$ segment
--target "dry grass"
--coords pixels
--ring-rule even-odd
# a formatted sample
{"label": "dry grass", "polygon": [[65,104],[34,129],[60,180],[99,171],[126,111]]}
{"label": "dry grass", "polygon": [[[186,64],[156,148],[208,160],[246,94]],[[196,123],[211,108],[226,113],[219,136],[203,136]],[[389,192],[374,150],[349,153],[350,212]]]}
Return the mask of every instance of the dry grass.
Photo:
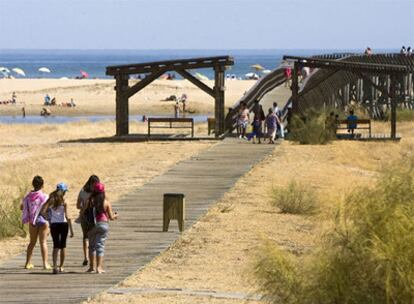
{"label": "dry grass", "polygon": [[[327,219],[333,214],[341,200],[356,186],[374,186],[381,167],[411,150],[413,142],[412,124],[404,123],[399,126],[399,132],[404,136],[400,143],[337,141],[327,145],[304,146],[286,142],[276,148],[273,155],[255,167],[245,176],[196,224],[189,230],[168,250],[155,259],[143,269],[124,281],[120,286],[129,287],[167,287],[256,293],[258,286],[250,279],[251,262],[255,252],[263,243],[263,239],[268,239],[283,251],[293,254],[292,259],[296,259],[313,250],[323,229],[328,227]],[[292,179],[314,188],[321,204],[321,214],[314,220],[297,215],[279,213],[271,206],[272,198],[270,189],[274,187],[286,187]],[[104,294],[92,303],[114,303],[118,301],[132,303],[194,303],[199,298],[161,295],[157,294],[121,296]],[[374,132],[389,131],[388,125],[374,123]],[[213,303],[212,299],[205,297],[201,303]],[[240,304],[244,301],[234,301]]]}
{"label": "dry grass", "polygon": [[318,211],[319,205],[319,201],[312,188],[311,188],[306,185],[297,182],[293,180],[285,188],[281,187],[273,188],[272,191],[273,200],[271,204],[278,208],[279,208],[282,213],[299,214],[313,214]]}

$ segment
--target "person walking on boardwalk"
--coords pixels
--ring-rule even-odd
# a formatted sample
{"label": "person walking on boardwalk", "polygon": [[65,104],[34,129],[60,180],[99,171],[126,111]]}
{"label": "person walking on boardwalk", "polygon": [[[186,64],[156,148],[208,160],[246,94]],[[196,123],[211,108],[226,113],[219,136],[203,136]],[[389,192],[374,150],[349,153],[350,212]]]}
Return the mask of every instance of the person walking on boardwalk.
{"label": "person walking on boardwalk", "polygon": [[267,117],[265,122],[267,130],[267,136],[269,139],[269,144],[274,144],[278,122],[278,117],[274,112],[272,108],[269,108]]}
{"label": "person walking on boardwalk", "polygon": [[257,104],[256,110],[254,112],[254,117],[252,125],[253,127],[253,133],[251,134],[249,139],[253,138],[253,144],[255,144],[255,137],[256,139],[257,137],[259,145],[261,143],[262,131],[262,123],[265,119],[265,115],[262,106],[263,105]]}
{"label": "person walking on boardwalk", "polygon": [[95,184],[100,182],[99,177],[95,175],[91,175],[79,193],[76,206],[79,211],[80,209],[79,217],[77,221],[79,221],[81,225],[83,236],[83,251],[84,257],[83,266],[88,266],[88,227],[86,222],[86,218],[83,216],[85,208],[87,207],[89,199],[94,190]]}
{"label": "person walking on boardwalk", "polygon": [[246,138],[246,133],[247,127],[249,120],[249,111],[245,102],[241,102],[241,107],[239,111],[238,122],[238,132],[239,138]]}
{"label": "person walking on boardwalk", "polygon": [[48,263],[48,259],[47,238],[49,230],[48,224],[45,218],[40,213],[43,206],[46,202],[48,198],[48,195],[42,192],[44,182],[43,178],[39,176],[34,176],[32,183],[34,189],[25,196],[21,205],[22,215],[22,224],[28,224],[29,229],[30,241],[27,247],[27,254],[26,258],[25,269],[31,269],[35,266],[31,263],[33,251],[39,237],[39,239],[41,252],[44,269],[52,269]]}
{"label": "person walking on boardwalk", "polygon": [[95,183],[94,191],[89,201],[89,205],[86,214],[89,222],[95,222],[94,228],[90,230],[88,234],[89,242],[89,254],[90,264],[87,272],[105,273],[103,266],[104,256],[105,242],[108,236],[109,226],[108,224],[109,220],[117,220],[118,214],[113,212],[111,204],[106,200],[105,193],[105,187],[103,183]]}
{"label": "person walking on boardwalk", "polygon": [[[64,266],[66,242],[69,230],[70,230],[70,237],[73,238],[73,230],[71,220],[68,216],[68,208],[66,202],[65,204],[64,196],[68,189],[67,185],[64,183],[59,183],[57,186],[55,191],[51,193],[48,200],[42,209],[42,214],[47,214],[50,224],[50,228],[53,241],[53,274],[57,274],[64,271],[63,265]],[[57,266],[57,257],[60,250],[60,260],[59,269]]]}

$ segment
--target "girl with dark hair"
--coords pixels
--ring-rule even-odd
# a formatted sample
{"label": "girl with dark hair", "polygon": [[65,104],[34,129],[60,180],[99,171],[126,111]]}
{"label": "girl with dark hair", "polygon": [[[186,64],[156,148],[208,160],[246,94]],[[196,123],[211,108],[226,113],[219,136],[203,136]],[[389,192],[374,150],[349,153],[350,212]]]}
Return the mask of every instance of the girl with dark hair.
{"label": "girl with dark hair", "polygon": [[[70,230],[70,237],[74,236],[72,227],[71,220],[68,216],[67,204],[65,203],[64,196],[68,189],[66,183],[59,183],[57,186],[55,191],[51,193],[48,200],[42,209],[42,213],[47,213],[50,224],[50,228],[53,241],[53,274],[57,274],[64,271],[63,267],[65,258],[66,246],[66,242],[69,230]],[[59,269],[57,266],[57,257],[60,250],[60,260]]]}
{"label": "girl with dark hair", "polygon": [[88,233],[89,243],[89,260],[90,262],[88,272],[104,273],[103,265],[104,255],[104,248],[110,226],[108,224],[109,220],[115,220],[118,216],[118,214],[113,212],[111,204],[105,199],[105,187],[103,183],[96,183],[93,194],[91,196],[89,202],[89,208],[93,208],[94,226]]}
{"label": "girl with dark hair", "polygon": [[88,265],[88,228],[85,219],[83,215],[84,213],[84,209],[87,207],[89,199],[94,189],[96,183],[99,183],[100,180],[98,176],[92,174],[81,190],[78,196],[77,203],[77,209],[80,209],[79,220],[82,228],[83,238],[83,248],[84,258],[83,265],[86,266]]}
{"label": "girl with dark hair", "polygon": [[31,269],[35,267],[31,262],[34,247],[35,247],[38,237],[39,239],[41,252],[44,269],[51,269],[50,265],[47,262],[48,255],[47,244],[47,238],[49,230],[48,224],[45,218],[40,213],[44,204],[45,204],[49,196],[41,191],[44,184],[43,178],[39,176],[34,176],[32,183],[34,189],[25,196],[21,205],[22,215],[22,223],[25,224],[27,223],[29,227],[30,242],[27,248],[27,254],[26,258],[25,269]]}

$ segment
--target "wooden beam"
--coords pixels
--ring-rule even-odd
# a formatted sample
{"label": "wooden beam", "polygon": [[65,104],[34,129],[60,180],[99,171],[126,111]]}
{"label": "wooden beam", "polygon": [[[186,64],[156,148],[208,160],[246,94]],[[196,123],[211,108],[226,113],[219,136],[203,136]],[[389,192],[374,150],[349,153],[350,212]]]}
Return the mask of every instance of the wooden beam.
{"label": "wooden beam", "polygon": [[166,72],[165,70],[157,70],[148,75],[142,80],[137,83],[133,86],[128,89],[125,93],[127,98],[131,97],[132,96],[147,86]]}
{"label": "wooden beam", "polygon": [[219,137],[224,134],[225,128],[225,112],[224,89],[224,85],[225,81],[224,74],[224,67],[218,66],[214,66],[215,74],[215,84],[214,88],[215,98],[215,117],[216,121],[215,130],[215,137]]}
{"label": "wooden beam", "polygon": [[397,77],[395,74],[391,74],[391,80],[390,91],[389,95],[391,99],[391,137],[392,139],[396,139],[396,110],[397,102],[396,97],[397,99],[396,92]]}
{"label": "wooden beam", "polygon": [[174,70],[184,78],[188,80],[196,86],[214,98],[215,97],[215,93],[214,90],[201,81],[195,77],[190,73],[188,71],[184,70],[176,69],[178,70]]}
{"label": "wooden beam", "polygon": [[125,93],[128,88],[128,75],[117,75],[115,79],[116,79],[116,88],[115,86],[116,94],[116,135],[118,136],[129,135],[129,109],[128,98]]}
{"label": "wooden beam", "polygon": [[387,97],[389,97],[389,93],[387,89],[380,86],[372,81],[372,79],[365,74],[363,73],[354,73],[359,76],[365,81],[366,81],[376,89],[378,90]]}
{"label": "wooden beam", "polygon": [[173,60],[152,62],[135,64],[122,65],[114,66],[110,66],[106,68],[106,75],[111,75],[115,76],[117,74],[136,74],[152,72],[154,70],[163,69],[167,71],[179,69],[183,70],[184,69],[211,68],[218,66],[229,66],[234,65],[234,59],[229,56],[219,56],[217,57],[208,57],[185,59],[177,59]]}
{"label": "wooden beam", "polygon": [[298,96],[299,88],[299,78],[298,80],[299,74],[298,76],[299,68],[298,62],[296,62],[295,61],[294,66],[292,73],[292,88],[291,86],[292,92],[292,110],[293,114],[298,114],[299,112],[299,94]]}
{"label": "wooden beam", "polygon": [[303,90],[298,93],[298,95],[299,97],[304,95],[313,89],[317,87],[323,82],[338,72],[340,70],[331,70],[333,71],[328,71],[323,77],[316,82],[315,83],[311,83],[311,86],[305,86]]}

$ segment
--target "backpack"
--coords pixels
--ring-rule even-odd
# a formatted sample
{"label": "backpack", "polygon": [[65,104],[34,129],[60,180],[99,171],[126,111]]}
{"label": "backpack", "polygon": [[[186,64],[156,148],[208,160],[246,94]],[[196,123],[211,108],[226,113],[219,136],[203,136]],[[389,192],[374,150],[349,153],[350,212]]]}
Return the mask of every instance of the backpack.
{"label": "backpack", "polygon": [[96,209],[92,203],[91,201],[88,202],[88,206],[84,211],[83,217],[86,227],[86,231],[88,231],[88,232],[94,228],[96,223]]}

